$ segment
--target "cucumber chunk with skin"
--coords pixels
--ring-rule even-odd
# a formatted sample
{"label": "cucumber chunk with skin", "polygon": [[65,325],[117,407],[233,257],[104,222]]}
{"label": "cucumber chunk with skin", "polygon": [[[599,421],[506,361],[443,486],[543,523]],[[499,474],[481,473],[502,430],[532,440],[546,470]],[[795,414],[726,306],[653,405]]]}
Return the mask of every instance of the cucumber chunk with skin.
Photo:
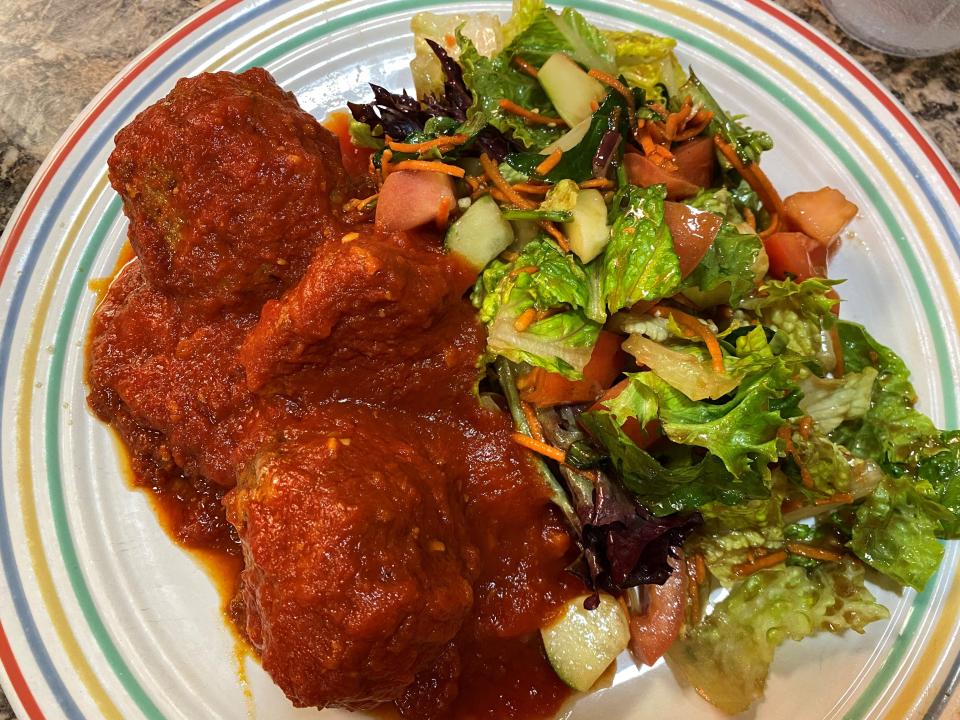
{"label": "cucumber chunk with skin", "polygon": [[463,257],[469,265],[479,272],[495,257],[505,250],[514,241],[514,232],[510,222],[503,218],[496,202],[489,196],[483,196],[471,204],[464,214],[450,227],[446,235],[445,244],[448,250]]}
{"label": "cucumber chunk with skin", "polygon": [[538,79],[562,119],[572,128],[593,114],[592,103],[602,101],[606,93],[605,87],[585,72],[569,57],[561,53],[556,53],[547,60],[538,72]]}
{"label": "cucumber chunk with skin", "polygon": [[583,605],[586,595],[573,599],[566,604],[557,619],[550,625],[540,630],[548,660],[560,679],[574,689],[583,692],[588,691],[620,653],[627,648],[630,636],[628,618],[625,610],[617,599],[607,593],[599,593],[600,604],[592,610],[586,610]]}
{"label": "cucumber chunk with skin", "polygon": [[571,221],[564,227],[571,249],[583,263],[588,263],[603,251],[610,239],[610,229],[607,223],[608,210],[601,193],[595,189],[584,189],[579,192]]}

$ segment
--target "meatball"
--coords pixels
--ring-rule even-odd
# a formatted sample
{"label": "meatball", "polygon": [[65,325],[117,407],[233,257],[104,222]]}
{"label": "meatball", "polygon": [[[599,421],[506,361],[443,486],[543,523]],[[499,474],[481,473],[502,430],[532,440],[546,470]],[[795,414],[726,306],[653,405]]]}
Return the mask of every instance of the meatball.
{"label": "meatball", "polygon": [[467,543],[459,490],[430,446],[430,430],[418,420],[370,409],[335,405],[309,420],[309,428],[286,431],[273,447],[260,451],[225,501],[229,519],[238,529],[246,561],[240,590],[248,638],[260,651],[264,668],[297,706],[363,708],[396,699],[420,671],[431,666],[457,632],[471,607],[477,552]]}
{"label": "meatball", "polygon": [[341,235],[335,211],[342,202],[347,185],[335,137],[299,106],[293,94],[283,91],[265,70],[254,68],[238,75],[224,72],[181,79],[166,98],[147,109],[116,135],[116,147],[109,159],[110,182],[121,196],[130,222],[129,237],[151,284],[210,312],[246,303],[255,307],[298,278],[320,240]]}
{"label": "meatball", "polygon": [[391,361],[423,357],[435,341],[424,333],[460,304],[457,302],[470,282],[466,275],[457,271],[449,257],[414,235],[381,235],[369,227],[347,235],[348,241],[331,244],[318,254],[299,283],[279,299],[265,303],[258,322],[245,340],[240,356],[250,389],[258,389],[273,376],[309,363],[313,368],[352,365],[358,356],[373,357],[381,365]]}

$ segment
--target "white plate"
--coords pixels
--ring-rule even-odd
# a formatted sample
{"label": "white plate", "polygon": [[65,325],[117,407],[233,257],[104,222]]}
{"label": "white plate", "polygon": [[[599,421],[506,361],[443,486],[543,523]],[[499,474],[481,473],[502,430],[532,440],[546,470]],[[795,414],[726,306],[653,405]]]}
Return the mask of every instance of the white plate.
{"label": "white plate", "polygon": [[[85,408],[83,345],[95,300],[87,280],[109,274],[126,231],[118,200],[106,185],[106,163],[114,133],[142,109],[167,93],[178,77],[208,70],[264,65],[316,116],[368,96],[368,80],[393,88],[410,86],[407,64],[411,51],[408,20],[417,9],[450,10],[452,2],[226,0],[208,7],[155,45],[115,79],[75,122],[44,164],[7,227],[0,261],[0,364],[2,475],[0,486],[0,657],[3,685],[21,718],[230,719],[253,717],[269,720],[317,717],[317,710],[294,711],[255,663],[247,661],[245,687],[217,591],[195,560],[170,542],[158,526],[144,494],[127,490],[111,434]],[[778,143],[763,164],[783,194],[828,184],[840,188],[862,208],[831,272],[851,279],[842,289],[845,317],[864,322],[912,366],[922,406],[941,426],[958,427],[960,296],[954,282],[960,275],[960,186],[942,158],[895,101],[841,51],[806,26],[763,0],[649,1],[642,5],[621,0],[576,0],[570,3],[604,26],[648,29],[679,38],[681,60],[692,63],[725,107],[748,111],[751,124],[768,129]],[[937,579],[922,593],[877,591],[893,618],[870,626],[867,633],[790,643],[778,653],[765,699],[749,714],[759,718],[954,718],[948,702],[958,671],[958,547],[951,542]],[[642,675],[624,661],[613,688],[585,697],[572,708],[576,718],[627,717],[712,718],[719,714],[677,683],[662,665]],[[455,9],[507,11],[506,3],[470,2]]]}

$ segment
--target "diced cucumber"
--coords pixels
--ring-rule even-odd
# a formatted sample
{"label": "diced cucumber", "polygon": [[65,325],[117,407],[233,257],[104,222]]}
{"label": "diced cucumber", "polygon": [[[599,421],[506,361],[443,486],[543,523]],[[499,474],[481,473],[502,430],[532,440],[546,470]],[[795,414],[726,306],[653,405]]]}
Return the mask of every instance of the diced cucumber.
{"label": "diced cucumber", "polygon": [[585,72],[569,57],[561,53],[554,53],[539,70],[538,79],[562,119],[572,128],[593,114],[592,103],[601,101],[606,93],[605,87]]}
{"label": "diced cucumber", "polygon": [[588,263],[600,254],[610,240],[610,229],[607,224],[607,208],[601,193],[595,189],[580,190],[573,212],[573,218],[564,228],[572,250],[584,263]]}
{"label": "diced cucumber", "polygon": [[617,599],[607,593],[600,593],[600,604],[592,610],[586,610],[583,605],[586,595],[568,601],[556,622],[540,630],[548,660],[560,679],[574,689],[583,692],[588,691],[607,668],[628,645],[630,635],[628,618],[625,611]]}
{"label": "diced cucumber", "polygon": [[479,272],[495,257],[510,245],[515,238],[510,222],[503,218],[496,202],[489,196],[483,196],[471,204],[467,210],[448,230],[445,241],[446,247],[452,252],[460,255]]}
{"label": "diced cucumber", "polygon": [[574,126],[559,138],[545,147],[540,153],[544,155],[549,155],[558,149],[566,152],[577,146],[583,139],[589,130],[593,116],[586,118],[578,124]]}

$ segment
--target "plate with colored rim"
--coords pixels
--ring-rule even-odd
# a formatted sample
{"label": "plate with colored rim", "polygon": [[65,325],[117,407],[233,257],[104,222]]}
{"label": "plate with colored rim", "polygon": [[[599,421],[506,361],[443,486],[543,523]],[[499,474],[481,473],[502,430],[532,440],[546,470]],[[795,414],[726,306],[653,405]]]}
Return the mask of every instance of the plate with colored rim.
{"label": "plate with colored rim", "polygon": [[[259,718],[274,720],[317,717],[317,710],[294,710],[254,661],[240,653],[221,613],[221,596],[199,563],[165,537],[144,494],[129,490],[113,435],[85,409],[84,344],[96,297],[88,281],[109,275],[125,237],[125,221],[106,179],[106,162],[115,132],[171,89],[177,78],[209,70],[264,66],[317,117],[367,96],[367,82],[409,88],[410,18],[417,10],[508,12],[507,3],[444,0],[220,0],[172,31],[115,78],[71,126],[38,173],[9,223],[0,248],[0,473],[0,678],[20,720]],[[848,56],[810,28],[765,0],[568,0],[600,26],[623,29],[640,28],[677,38],[680,61],[693,65],[724,106],[750,115],[750,124],[768,130],[777,143],[764,165],[782,194],[829,185],[841,188],[861,209],[831,268],[831,276],[850,278],[842,288],[845,317],[863,322],[913,368],[921,406],[941,427],[960,428],[960,290],[960,183],[940,154],[899,104]],[[747,717],[852,720],[956,717],[960,704],[949,701],[960,674],[960,545],[948,542],[942,568],[923,592],[875,589],[892,619],[869,626],[865,635],[824,636],[780,648],[765,697]],[[712,718],[721,716],[689,689],[680,688],[663,664],[643,672],[622,660],[612,687],[579,699],[567,709],[575,718],[649,716]]]}

